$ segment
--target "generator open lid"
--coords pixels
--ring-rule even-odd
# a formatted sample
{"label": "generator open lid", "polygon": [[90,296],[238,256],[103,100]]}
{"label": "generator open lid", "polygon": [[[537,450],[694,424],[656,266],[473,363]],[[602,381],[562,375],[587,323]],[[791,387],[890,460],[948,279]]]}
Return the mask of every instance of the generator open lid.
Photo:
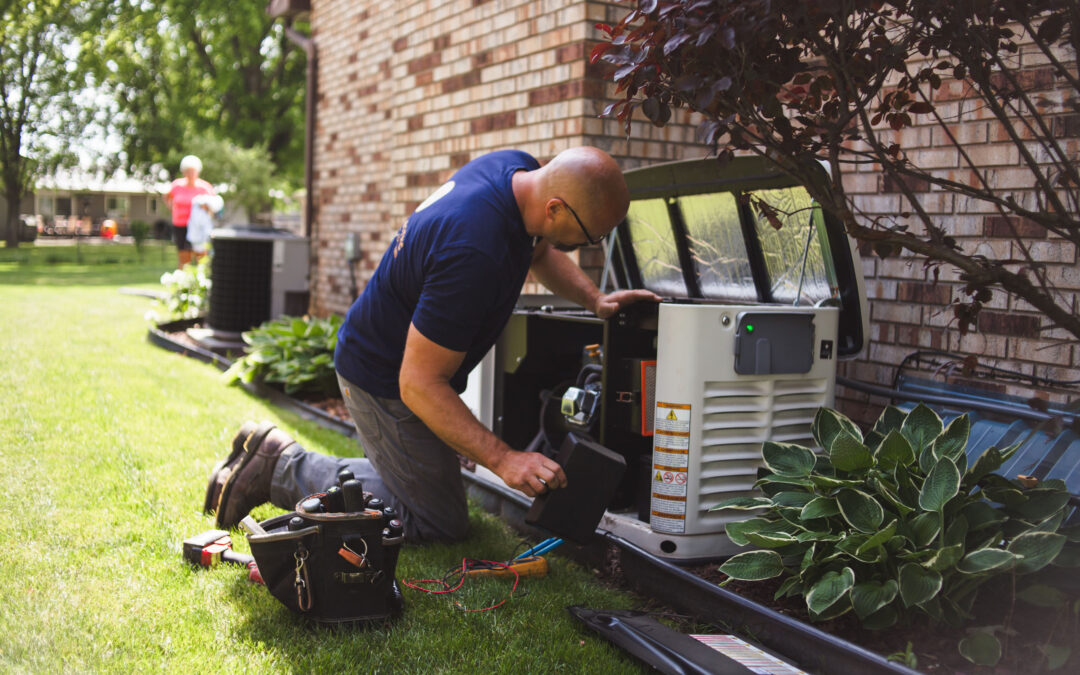
{"label": "generator open lid", "polygon": [[628,171],[624,174],[632,195],[628,216],[617,228],[609,258],[619,288],[646,288],[667,299],[676,301],[803,306],[837,305],[840,309],[837,357],[853,357],[862,350],[868,331],[868,314],[862,272],[856,248],[837,219],[819,206],[802,186],[759,157],[738,157],[723,165],[714,159],[672,162]]}

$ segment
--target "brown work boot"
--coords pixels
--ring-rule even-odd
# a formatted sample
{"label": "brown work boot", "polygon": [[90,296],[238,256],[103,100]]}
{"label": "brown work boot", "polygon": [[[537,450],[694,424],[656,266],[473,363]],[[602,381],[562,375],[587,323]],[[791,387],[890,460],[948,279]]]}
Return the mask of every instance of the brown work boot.
{"label": "brown work boot", "polygon": [[226,466],[221,472],[228,471],[220,491],[220,498],[216,509],[216,523],[220,529],[234,528],[253,508],[270,500],[270,487],[275,466],[282,452],[297,442],[287,434],[269,423],[263,423],[245,442],[244,451],[231,466]]}
{"label": "brown work boot", "polygon": [[[216,511],[220,498],[221,490],[227,477],[231,472],[231,468],[244,450],[244,445],[248,438],[255,432],[259,425],[253,421],[246,421],[233,439],[229,455],[217,463],[212,469],[204,503],[204,513],[210,514]],[[223,471],[226,467],[230,467],[230,471]]]}

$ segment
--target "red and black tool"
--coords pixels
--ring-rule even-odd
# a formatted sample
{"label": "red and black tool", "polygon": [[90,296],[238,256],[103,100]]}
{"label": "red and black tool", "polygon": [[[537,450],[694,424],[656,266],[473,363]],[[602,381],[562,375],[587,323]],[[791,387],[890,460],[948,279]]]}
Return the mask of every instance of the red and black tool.
{"label": "red and black tool", "polygon": [[224,562],[246,567],[248,571],[248,578],[252,581],[260,584],[264,583],[254,559],[251,555],[239,553],[232,550],[231,536],[227,532],[220,530],[211,530],[183,541],[183,557],[193,564],[201,567],[210,568]]}

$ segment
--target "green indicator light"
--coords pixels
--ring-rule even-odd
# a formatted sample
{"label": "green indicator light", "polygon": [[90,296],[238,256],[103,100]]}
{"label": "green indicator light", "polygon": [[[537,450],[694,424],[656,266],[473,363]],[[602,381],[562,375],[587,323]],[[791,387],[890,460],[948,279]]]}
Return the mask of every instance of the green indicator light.
{"label": "green indicator light", "polygon": [[747,324],[746,327],[747,332],[750,333],[754,331],[754,325],[751,324]]}

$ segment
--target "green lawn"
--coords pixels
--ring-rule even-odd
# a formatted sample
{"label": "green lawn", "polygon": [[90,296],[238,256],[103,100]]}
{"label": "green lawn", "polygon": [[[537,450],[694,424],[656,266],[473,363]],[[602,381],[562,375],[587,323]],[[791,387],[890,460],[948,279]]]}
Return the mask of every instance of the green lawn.
{"label": "green lawn", "polygon": [[[462,672],[503,673],[640,671],[633,660],[575,624],[563,607],[570,604],[627,609],[636,599],[600,586],[587,571],[554,555],[548,578],[527,582],[511,602],[496,611],[470,614],[457,611],[448,598],[405,590],[406,612],[395,623],[367,630],[329,630],[312,627],[291,614],[235,567],[197,571],[181,561],[181,540],[214,527],[201,510],[208,470],[226,451],[236,430],[247,419],[271,419],[309,448],[340,455],[358,453],[355,443],[271,406],[237,388],[222,386],[217,368],[159,349],[146,341],[147,299],[117,292],[120,287],[157,288],[160,275],[172,267],[173,252],[150,248],[139,263],[132,246],[83,247],[76,261],[74,247],[27,246],[0,251],[0,509],[0,669],[7,672],[165,671],[170,672]],[[437,577],[466,556],[506,559],[519,541],[501,522],[473,508],[474,536],[459,546],[405,547],[398,568],[398,577]],[[475,605],[501,597],[507,586],[494,580],[461,599]],[[278,512],[267,505],[255,513],[262,519]],[[241,534],[232,533],[238,548],[247,549]]]}

